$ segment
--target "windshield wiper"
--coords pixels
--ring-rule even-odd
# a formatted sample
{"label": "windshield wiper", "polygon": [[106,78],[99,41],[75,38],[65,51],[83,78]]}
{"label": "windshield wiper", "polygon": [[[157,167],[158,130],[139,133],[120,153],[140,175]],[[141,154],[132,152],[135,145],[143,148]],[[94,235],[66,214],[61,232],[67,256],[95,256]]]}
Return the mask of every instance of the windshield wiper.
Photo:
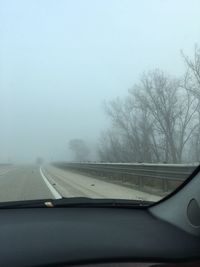
{"label": "windshield wiper", "polygon": [[71,198],[61,198],[63,199],[52,200],[53,207],[78,207],[123,207],[148,206],[154,203],[152,202],[140,200],[134,200],[114,199],[96,199],[84,197],[73,197]]}
{"label": "windshield wiper", "polygon": [[136,207],[146,207],[152,204],[153,204],[153,202],[140,200],[135,200],[113,199],[95,199],[84,197],[72,197],[70,198],[55,199],[33,200],[24,201],[6,202],[0,203],[0,209],[5,209],[26,208],[51,208],[72,207],[123,207],[129,208]]}
{"label": "windshield wiper", "polygon": [[52,201],[51,199],[49,200],[33,200],[17,201],[1,202],[0,205],[0,209],[7,209],[24,208],[46,208],[45,202],[48,201]]}

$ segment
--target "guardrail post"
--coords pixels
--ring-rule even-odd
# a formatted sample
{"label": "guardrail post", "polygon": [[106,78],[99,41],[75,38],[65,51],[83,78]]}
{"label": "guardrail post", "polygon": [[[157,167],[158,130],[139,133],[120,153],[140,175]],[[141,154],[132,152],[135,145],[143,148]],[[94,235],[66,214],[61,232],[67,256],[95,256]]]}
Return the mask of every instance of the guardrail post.
{"label": "guardrail post", "polygon": [[168,183],[167,179],[163,179],[162,186],[163,184],[163,192],[167,192],[168,190]]}
{"label": "guardrail post", "polygon": [[143,177],[140,176],[139,179],[139,189],[141,189],[142,191],[144,182],[143,180]]}

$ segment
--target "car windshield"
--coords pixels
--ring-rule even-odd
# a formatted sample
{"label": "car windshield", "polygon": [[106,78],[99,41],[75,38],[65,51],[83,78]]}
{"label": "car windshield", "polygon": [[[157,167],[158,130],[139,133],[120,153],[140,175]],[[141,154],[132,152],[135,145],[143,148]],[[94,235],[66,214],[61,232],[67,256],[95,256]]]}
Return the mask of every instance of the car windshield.
{"label": "car windshield", "polygon": [[0,202],[68,198],[106,199],[156,202],[172,192],[186,180],[200,162],[200,40],[199,36],[200,18],[199,14],[200,4],[198,0],[183,1],[175,0],[162,1],[118,0],[43,0],[39,1],[13,0],[0,0],[0,136]]}

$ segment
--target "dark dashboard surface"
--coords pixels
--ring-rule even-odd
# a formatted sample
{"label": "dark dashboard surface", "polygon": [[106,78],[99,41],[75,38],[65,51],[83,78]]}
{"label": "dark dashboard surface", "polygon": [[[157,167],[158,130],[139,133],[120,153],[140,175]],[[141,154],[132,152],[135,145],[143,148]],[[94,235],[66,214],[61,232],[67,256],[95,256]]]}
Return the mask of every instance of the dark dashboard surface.
{"label": "dark dashboard surface", "polygon": [[146,210],[118,208],[79,208],[46,208],[24,209],[14,209],[0,210],[0,239],[1,243],[0,266],[39,266],[51,264],[71,264],[92,262],[135,261],[148,261],[159,262],[164,260],[169,261],[183,261],[187,258],[197,258],[200,254],[200,240],[196,237],[188,234],[170,224],[166,223],[155,218]]}

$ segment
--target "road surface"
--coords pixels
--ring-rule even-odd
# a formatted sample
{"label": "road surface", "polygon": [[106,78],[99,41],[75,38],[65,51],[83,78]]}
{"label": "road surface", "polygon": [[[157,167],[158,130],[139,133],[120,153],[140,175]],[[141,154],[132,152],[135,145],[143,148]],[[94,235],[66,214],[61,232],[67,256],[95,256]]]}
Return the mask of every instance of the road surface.
{"label": "road surface", "polygon": [[51,166],[45,166],[41,168],[37,166],[28,165],[30,166],[15,166],[4,168],[0,168],[0,202],[25,200],[46,199],[51,199],[65,197],[85,197],[98,198],[137,199],[155,201],[159,200],[160,197],[118,185],[103,181],[83,175],[76,173],[64,170]]}

